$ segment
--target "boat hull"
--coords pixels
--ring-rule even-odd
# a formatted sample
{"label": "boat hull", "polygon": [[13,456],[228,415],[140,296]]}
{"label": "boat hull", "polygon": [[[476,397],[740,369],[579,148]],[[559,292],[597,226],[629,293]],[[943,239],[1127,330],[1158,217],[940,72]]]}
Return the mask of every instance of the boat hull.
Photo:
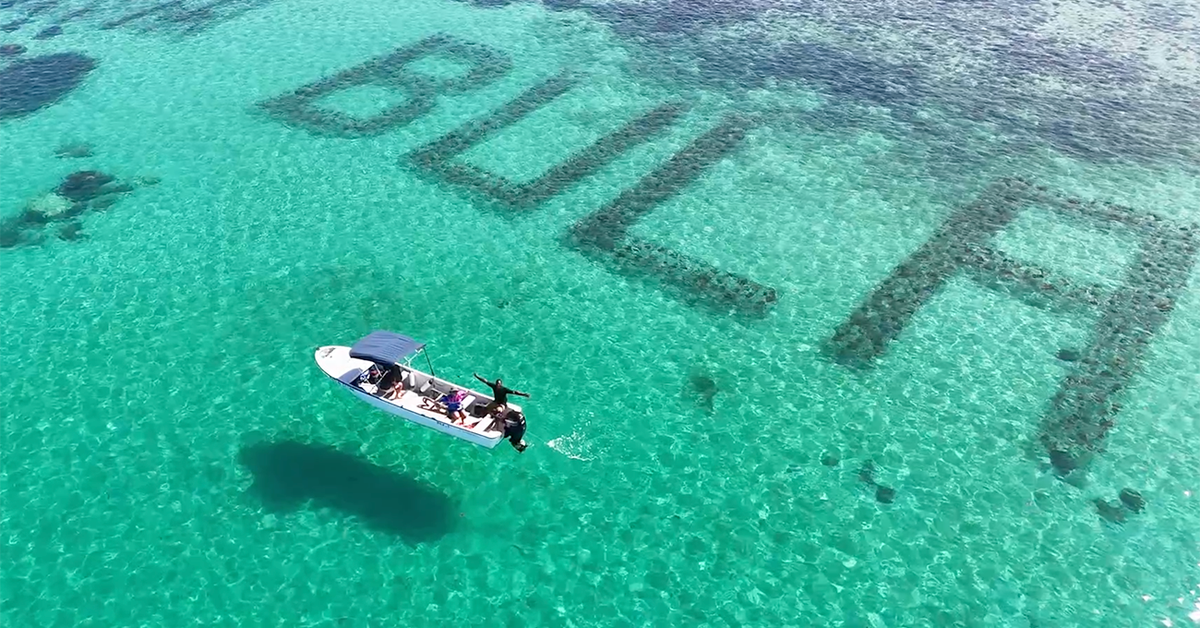
{"label": "boat hull", "polygon": [[[473,428],[452,423],[442,412],[430,409],[416,390],[407,390],[396,400],[383,399],[354,384],[360,375],[372,365],[370,361],[356,359],[349,356],[349,347],[339,346],[320,347],[314,355],[318,365],[327,376],[353,395],[380,410],[419,425],[489,449],[493,448],[503,440],[503,432],[487,429],[491,423],[491,419],[484,419]],[[447,387],[451,386],[467,390],[469,398],[474,397],[476,404],[492,400],[487,395],[441,380],[421,371],[405,366],[402,370],[413,375],[409,381],[423,382],[431,380]],[[509,408],[520,409],[513,404],[509,404]]]}

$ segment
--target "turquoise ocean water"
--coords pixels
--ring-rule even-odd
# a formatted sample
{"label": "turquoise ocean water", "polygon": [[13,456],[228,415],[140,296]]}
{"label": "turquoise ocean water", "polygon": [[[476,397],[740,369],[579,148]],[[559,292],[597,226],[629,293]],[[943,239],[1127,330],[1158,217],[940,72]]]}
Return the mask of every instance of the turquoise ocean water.
{"label": "turquoise ocean water", "polygon": [[[17,244],[0,250],[0,509],[0,610],[4,626],[984,626],[991,627],[1200,625],[1200,266],[1190,265],[1167,322],[1153,335],[1100,450],[1080,472],[1056,474],[1037,435],[1060,382],[1078,364],[1057,354],[1088,345],[1096,313],[1039,307],[956,272],[929,298],[868,370],[844,367],[824,349],[837,328],[894,268],[996,180],[1019,176],[1066,197],[1123,204],[1179,224],[1200,224],[1200,170],[1186,113],[1196,48],[1170,48],[1200,22],[1194,12],[1140,22],[1110,11],[1063,10],[1041,23],[1043,41],[1125,34],[1108,46],[1150,50],[1137,86],[1113,86],[1120,69],[1100,64],[1078,95],[1048,72],[1011,86],[1019,128],[969,114],[977,92],[997,92],[963,50],[928,50],[944,73],[897,88],[901,70],[874,79],[890,97],[862,96],[858,64],[810,75],[782,72],[870,41],[899,69],[914,52],[894,6],[831,19],[864,27],[833,33],[813,5],[518,3],[493,7],[435,0],[404,3],[279,0],[263,4],[205,4],[173,21],[149,15],[110,27],[138,7],[102,3],[68,20],[76,6],[5,2],[2,41],[27,48],[3,63],[74,50],[98,61],[79,86],[43,108],[0,121],[0,217],[10,221],[76,170],[103,170],[136,189],[78,219],[84,238],[59,238],[60,222],[24,228]],[[348,343],[379,327],[427,340],[438,375],[466,383],[473,371],[528,392],[529,450],[484,450],[389,418],[335,388],[312,363],[316,346]],[[427,112],[406,124],[354,139],[290,124],[260,104],[438,33],[499,52],[512,66],[478,89],[439,92]],[[572,243],[571,226],[608,204],[732,114],[752,121],[742,143],[630,227],[629,234],[774,289],[777,299],[758,315],[705,306],[647,273],[630,273]],[[577,78],[566,93],[452,158],[518,182],[532,182],[572,154],[664,101],[689,105],[670,126],[535,206],[515,209],[415,165],[413,151],[492,112],[562,70]],[[1136,237],[1120,228],[1095,228],[1034,205],[1001,231],[991,244],[1013,259],[1113,291],[1138,258]],[[1121,89],[1185,105],[1154,115],[1112,105],[1090,131],[1092,109],[1071,110],[1073,130],[1038,136],[1037,103],[1094,102]],[[410,90],[367,85],[338,90],[316,104],[360,119],[417,98]],[[442,85],[466,74],[466,62],[440,53],[412,61],[405,70]],[[1140,491],[1148,504],[1118,524],[1099,515],[1095,499],[1113,502],[1124,487]],[[868,460],[896,499],[885,504],[859,475]],[[1144,120],[1121,146],[1106,115]],[[959,6],[921,24],[971,23]],[[63,158],[55,150],[84,142],[91,155]],[[1069,150],[1089,137],[1106,155]],[[798,50],[800,57],[761,62],[779,50]],[[35,36],[58,22],[62,35]]]}

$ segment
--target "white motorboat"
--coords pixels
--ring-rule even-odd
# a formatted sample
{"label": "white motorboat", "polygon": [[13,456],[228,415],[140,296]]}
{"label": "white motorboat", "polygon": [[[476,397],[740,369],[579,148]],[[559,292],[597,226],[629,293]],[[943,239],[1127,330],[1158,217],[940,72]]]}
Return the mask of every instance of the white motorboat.
{"label": "white motorboat", "polygon": [[[485,407],[494,400],[491,396],[436,377],[430,364],[430,374],[411,367],[412,358],[424,350],[424,344],[406,336],[382,330],[373,332],[351,346],[325,346],[316,350],[315,359],[322,371],[355,396],[379,409],[412,422],[488,448],[493,448],[508,436],[516,449],[523,450],[524,416],[519,406],[509,402],[504,417],[485,416]],[[438,400],[455,389],[467,393],[459,405],[466,419],[456,422],[447,413],[446,405]]]}

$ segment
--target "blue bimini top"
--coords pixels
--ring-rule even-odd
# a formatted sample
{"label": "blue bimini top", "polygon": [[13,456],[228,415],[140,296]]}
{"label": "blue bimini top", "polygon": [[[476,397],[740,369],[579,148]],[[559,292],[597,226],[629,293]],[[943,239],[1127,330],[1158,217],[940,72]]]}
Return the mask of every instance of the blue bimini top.
{"label": "blue bimini top", "polygon": [[350,357],[358,359],[369,360],[378,364],[387,365],[397,364],[402,359],[412,355],[424,348],[425,344],[407,336],[383,330],[377,330],[356,342],[350,349]]}

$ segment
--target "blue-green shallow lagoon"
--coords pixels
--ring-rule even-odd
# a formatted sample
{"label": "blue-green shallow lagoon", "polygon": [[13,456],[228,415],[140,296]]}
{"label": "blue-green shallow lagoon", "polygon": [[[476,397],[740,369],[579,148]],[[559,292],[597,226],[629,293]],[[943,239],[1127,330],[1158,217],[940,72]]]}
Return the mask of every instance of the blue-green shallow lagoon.
{"label": "blue-green shallow lagoon", "polygon": [[[856,305],[951,213],[999,177],[1023,176],[1069,196],[1121,203],[1181,222],[1200,222],[1200,179],[1186,158],[1091,160],[1046,146],[998,154],[999,131],[984,123],[955,122],[960,161],[942,159],[947,136],[889,134],[888,124],[813,125],[838,98],[803,81],[777,81],[737,94],[656,66],[661,61],[592,13],[521,4],[489,9],[448,2],[395,3],[288,0],[260,6],[196,33],[96,27],[128,10],[103,7],[49,40],[32,37],[48,20],[4,35],[34,55],[75,49],[100,60],[83,84],[53,105],[0,125],[0,216],[13,217],[75,170],[98,169],[126,180],[161,178],[80,219],[86,239],[62,242],[51,227],[0,253],[2,440],[0,444],[0,597],[6,626],[1012,626],[1178,626],[1200,623],[1200,271],[1194,268],[1168,322],[1157,334],[1082,489],[1055,478],[1036,435],[1050,399],[1070,367],[1055,352],[1087,343],[1093,318],[1038,309],[957,275],[925,304],[873,369],[861,373],[834,363],[820,348]],[[529,392],[530,450],[484,450],[389,419],[333,387],[312,364],[316,346],[350,342],[378,327],[428,340],[439,375],[464,381],[475,371]],[[610,201],[733,111],[758,120],[741,147],[632,227],[633,234],[775,288],[779,299],[762,318],[697,307],[645,278],[627,276],[564,243],[570,226]],[[513,69],[481,90],[440,96],[430,113],[392,131],[358,140],[315,134],[267,115],[258,103],[439,32],[501,50]],[[564,67],[587,77],[566,95],[461,155],[457,160],[524,182],[653,105],[677,97],[693,105],[671,128],[532,210],[512,210],[415,168],[403,156],[467,122],[479,119]],[[1082,229],[1035,208],[996,239],[1011,257],[1105,286],[1133,256],[1121,233]],[[1139,489],[1149,506],[1120,525],[1102,520],[1092,501]],[[333,95],[328,106],[368,116],[394,95],[366,89]],[[886,505],[857,476],[868,459],[897,499]],[[59,158],[58,146],[91,143],[92,157]],[[417,72],[455,72],[454,63],[433,59]]]}

